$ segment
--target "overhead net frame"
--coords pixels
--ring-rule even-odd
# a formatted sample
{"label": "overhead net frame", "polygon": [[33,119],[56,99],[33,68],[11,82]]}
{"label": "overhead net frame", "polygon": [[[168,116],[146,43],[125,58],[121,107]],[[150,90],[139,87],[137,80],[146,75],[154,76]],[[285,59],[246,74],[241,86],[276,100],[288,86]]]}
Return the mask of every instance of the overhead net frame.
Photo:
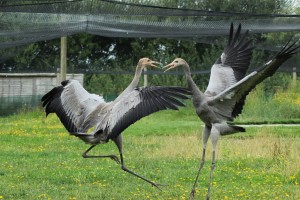
{"label": "overhead net frame", "polygon": [[300,25],[300,15],[272,14],[260,14],[217,12],[179,8],[170,8],[151,5],[127,3],[114,0],[92,0],[62,1],[47,1],[43,0],[35,1],[29,1],[7,0],[0,3],[0,48],[22,45],[43,40],[48,40],[59,37],[81,33],[86,33],[110,37],[127,37],[162,38],[187,39],[197,41],[207,37],[227,35],[230,23],[231,21],[235,24],[242,23],[244,29],[249,29],[252,34],[259,33],[282,32],[287,32],[296,31],[299,35]]}

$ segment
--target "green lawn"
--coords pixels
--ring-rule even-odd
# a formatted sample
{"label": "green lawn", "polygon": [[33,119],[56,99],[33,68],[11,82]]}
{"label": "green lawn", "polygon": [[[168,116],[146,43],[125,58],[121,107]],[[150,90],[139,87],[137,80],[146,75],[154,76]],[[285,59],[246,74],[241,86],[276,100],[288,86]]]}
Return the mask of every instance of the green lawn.
{"label": "green lawn", "polygon": [[[171,111],[163,111],[147,117],[134,124],[123,133],[125,161],[128,167],[134,171],[156,182],[169,185],[159,190],[129,174],[121,170],[119,165],[110,159],[84,159],[81,155],[89,146],[76,138],[68,135],[55,115],[51,115],[46,119],[41,111],[25,113],[0,119],[0,144],[1,148],[0,161],[0,199],[118,199],[162,199],[188,199],[189,195],[199,164],[199,159],[202,147],[201,138],[202,125],[190,107],[177,112]],[[300,199],[300,127],[250,127],[243,133],[222,137],[218,145],[216,169],[214,174],[211,199]],[[207,161],[200,178],[195,199],[204,199],[207,187],[209,175],[211,151],[211,146],[208,147]],[[91,152],[95,154],[117,154],[117,149],[113,142],[96,146]]]}

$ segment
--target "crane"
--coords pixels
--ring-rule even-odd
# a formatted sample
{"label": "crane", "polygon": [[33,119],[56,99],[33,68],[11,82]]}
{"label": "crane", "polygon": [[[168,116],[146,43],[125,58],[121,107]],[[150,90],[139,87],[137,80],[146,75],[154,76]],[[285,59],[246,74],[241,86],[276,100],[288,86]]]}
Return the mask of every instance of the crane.
{"label": "crane", "polygon": [[[124,163],[122,148],[122,131],[141,118],[158,111],[168,109],[176,110],[181,106],[185,105],[180,101],[189,98],[190,92],[188,89],[180,87],[170,87],[156,86],[137,88],[142,71],[146,67],[157,67],[159,63],[147,58],[142,58],[138,62],[133,80],[127,87],[114,101],[106,102],[103,97],[95,94],[91,94],[85,90],[79,82],[75,80],[67,80],[62,82],[60,86],[55,87],[42,97],[43,107],[45,107],[46,116],[51,113],[56,113],[62,123],[69,133],[69,134],[77,137],[86,143],[92,145],[81,155],[85,158],[110,158],[121,165],[121,169],[145,181],[158,188],[161,184],[155,183],[143,177],[127,168]],[[115,155],[87,155],[96,145],[109,142],[107,141],[112,140],[118,147],[120,159]],[[92,132],[87,132],[92,128]]]}
{"label": "crane", "polygon": [[212,146],[212,160],[210,172],[210,178],[207,192],[206,199],[210,199],[210,187],[212,180],[212,175],[215,168],[215,155],[218,138],[223,135],[233,134],[239,132],[245,132],[245,128],[232,124],[232,121],[241,113],[247,96],[252,89],[258,84],[268,77],[272,76],[279,67],[283,63],[295,54],[299,52],[299,46],[295,42],[291,44],[291,39],[275,56],[275,57],[261,67],[246,76],[246,72],[250,63],[251,56],[253,48],[251,44],[251,40],[246,39],[247,31],[240,40],[239,37],[241,30],[241,23],[234,35],[233,24],[231,25],[228,43],[221,55],[213,65],[211,71],[209,82],[205,93],[201,92],[193,80],[191,74],[190,68],[187,62],[181,58],[177,58],[172,62],[164,67],[165,71],[179,67],[183,69],[188,83],[188,87],[192,92],[192,102],[198,116],[205,124],[202,134],[203,149],[200,164],[196,178],[190,194],[190,199],[194,199],[196,185],[205,161],[205,155],[208,139],[211,138]]}

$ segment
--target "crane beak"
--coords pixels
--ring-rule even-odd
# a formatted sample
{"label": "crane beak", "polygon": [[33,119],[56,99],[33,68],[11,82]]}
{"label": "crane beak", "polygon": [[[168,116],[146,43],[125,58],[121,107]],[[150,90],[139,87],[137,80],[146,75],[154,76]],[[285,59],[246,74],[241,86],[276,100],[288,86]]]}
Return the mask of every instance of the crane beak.
{"label": "crane beak", "polygon": [[176,67],[175,66],[173,63],[171,63],[163,67],[163,69],[167,68],[166,69],[164,72],[168,71]]}
{"label": "crane beak", "polygon": [[157,68],[161,68],[161,67],[163,64],[159,62],[153,61],[152,61],[150,65],[151,66]]}

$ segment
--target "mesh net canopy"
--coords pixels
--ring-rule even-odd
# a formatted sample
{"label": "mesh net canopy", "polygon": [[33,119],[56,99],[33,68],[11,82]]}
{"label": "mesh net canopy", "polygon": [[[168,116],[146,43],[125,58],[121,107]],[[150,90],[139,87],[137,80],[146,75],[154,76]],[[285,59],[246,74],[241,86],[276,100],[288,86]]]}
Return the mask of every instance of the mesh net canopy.
{"label": "mesh net canopy", "polygon": [[[293,41],[300,37],[300,16],[287,9],[282,9],[283,4],[294,4],[286,6],[288,8],[297,4],[297,0],[246,0],[237,2],[233,0],[222,1],[212,0],[102,0],[0,0],[0,72],[11,73],[20,72],[18,67],[10,65],[9,59],[13,57],[20,61],[22,72],[55,72],[58,65],[56,59],[59,55],[59,44],[56,39],[52,44],[54,51],[42,49],[40,54],[29,47],[30,53],[26,52],[26,48],[33,43],[40,41],[39,45],[46,43],[51,40],[65,36],[71,36],[84,33],[98,36],[93,37],[101,40],[105,37],[114,38],[138,38],[161,39],[165,40],[172,39],[179,40],[171,44],[176,46],[182,39],[186,43],[197,43],[200,47],[199,43],[224,45],[228,36],[231,21],[236,27],[241,22],[243,31],[248,29],[254,38],[255,48],[261,51],[267,50],[278,51],[284,44],[285,39],[272,42],[262,39],[254,34],[272,33],[287,34],[284,36],[294,36]],[[108,53],[94,55],[92,64],[90,59],[83,56],[82,61],[75,56],[67,62],[76,67],[73,72],[97,74],[117,74],[113,66],[104,66],[112,54]],[[12,111],[8,105],[23,107],[25,101],[29,105],[37,105],[38,96],[18,96],[14,99],[0,96],[1,107],[0,108],[0,116],[5,109],[9,115]],[[198,76],[197,80],[199,80],[210,72],[209,68],[202,68],[198,67],[199,62],[193,62],[194,68],[193,74]],[[300,59],[297,54],[296,60],[290,59],[282,68],[290,72],[292,67],[300,64]],[[203,6],[205,2],[218,2],[219,11],[213,11],[207,6]],[[255,9],[262,7],[272,10],[272,14],[256,13]],[[148,70],[147,74],[161,74],[163,71],[154,71]],[[135,73],[131,71],[123,71],[118,74],[118,80],[120,74]],[[180,75],[184,72],[173,71],[168,73]],[[268,2],[275,6],[270,9],[264,2]],[[234,6],[224,7],[224,4],[228,4],[234,1]],[[18,57],[23,51],[30,56]],[[9,83],[10,87],[17,86],[22,89],[18,84]],[[81,49],[77,48],[75,53],[80,53]],[[184,54],[190,56],[188,49]],[[34,63],[29,59],[37,58]],[[111,82],[107,81],[106,85],[110,86]],[[89,49],[93,45],[83,47]],[[108,76],[101,76],[109,80]],[[44,61],[44,55],[48,60]],[[105,54],[109,54],[106,59]],[[163,76],[159,79],[167,78]],[[176,79],[181,79],[178,75]],[[35,89],[37,84],[33,84]],[[136,63],[136,57],[133,62]],[[97,59],[101,61],[93,61]]]}
{"label": "mesh net canopy", "polygon": [[0,48],[12,47],[26,44],[38,41],[47,40],[80,33],[86,33],[109,37],[120,37],[131,38],[135,37],[152,38],[163,38],[186,39],[198,42],[209,42],[208,37],[228,35],[229,26],[232,21],[235,24],[241,23],[244,30],[249,29],[252,34],[259,33],[282,32],[297,32],[299,35],[300,25],[300,15],[292,14],[261,14],[219,11],[221,12],[199,10],[190,8],[183,1],[182,6],[172,7],[165,7],[157,5],[157,1],[140,1],[144,4],[137,3],[133,0],[122,1],[112,0],[63,0],[59,1],[33,0],[2,0],[0,3]]}

